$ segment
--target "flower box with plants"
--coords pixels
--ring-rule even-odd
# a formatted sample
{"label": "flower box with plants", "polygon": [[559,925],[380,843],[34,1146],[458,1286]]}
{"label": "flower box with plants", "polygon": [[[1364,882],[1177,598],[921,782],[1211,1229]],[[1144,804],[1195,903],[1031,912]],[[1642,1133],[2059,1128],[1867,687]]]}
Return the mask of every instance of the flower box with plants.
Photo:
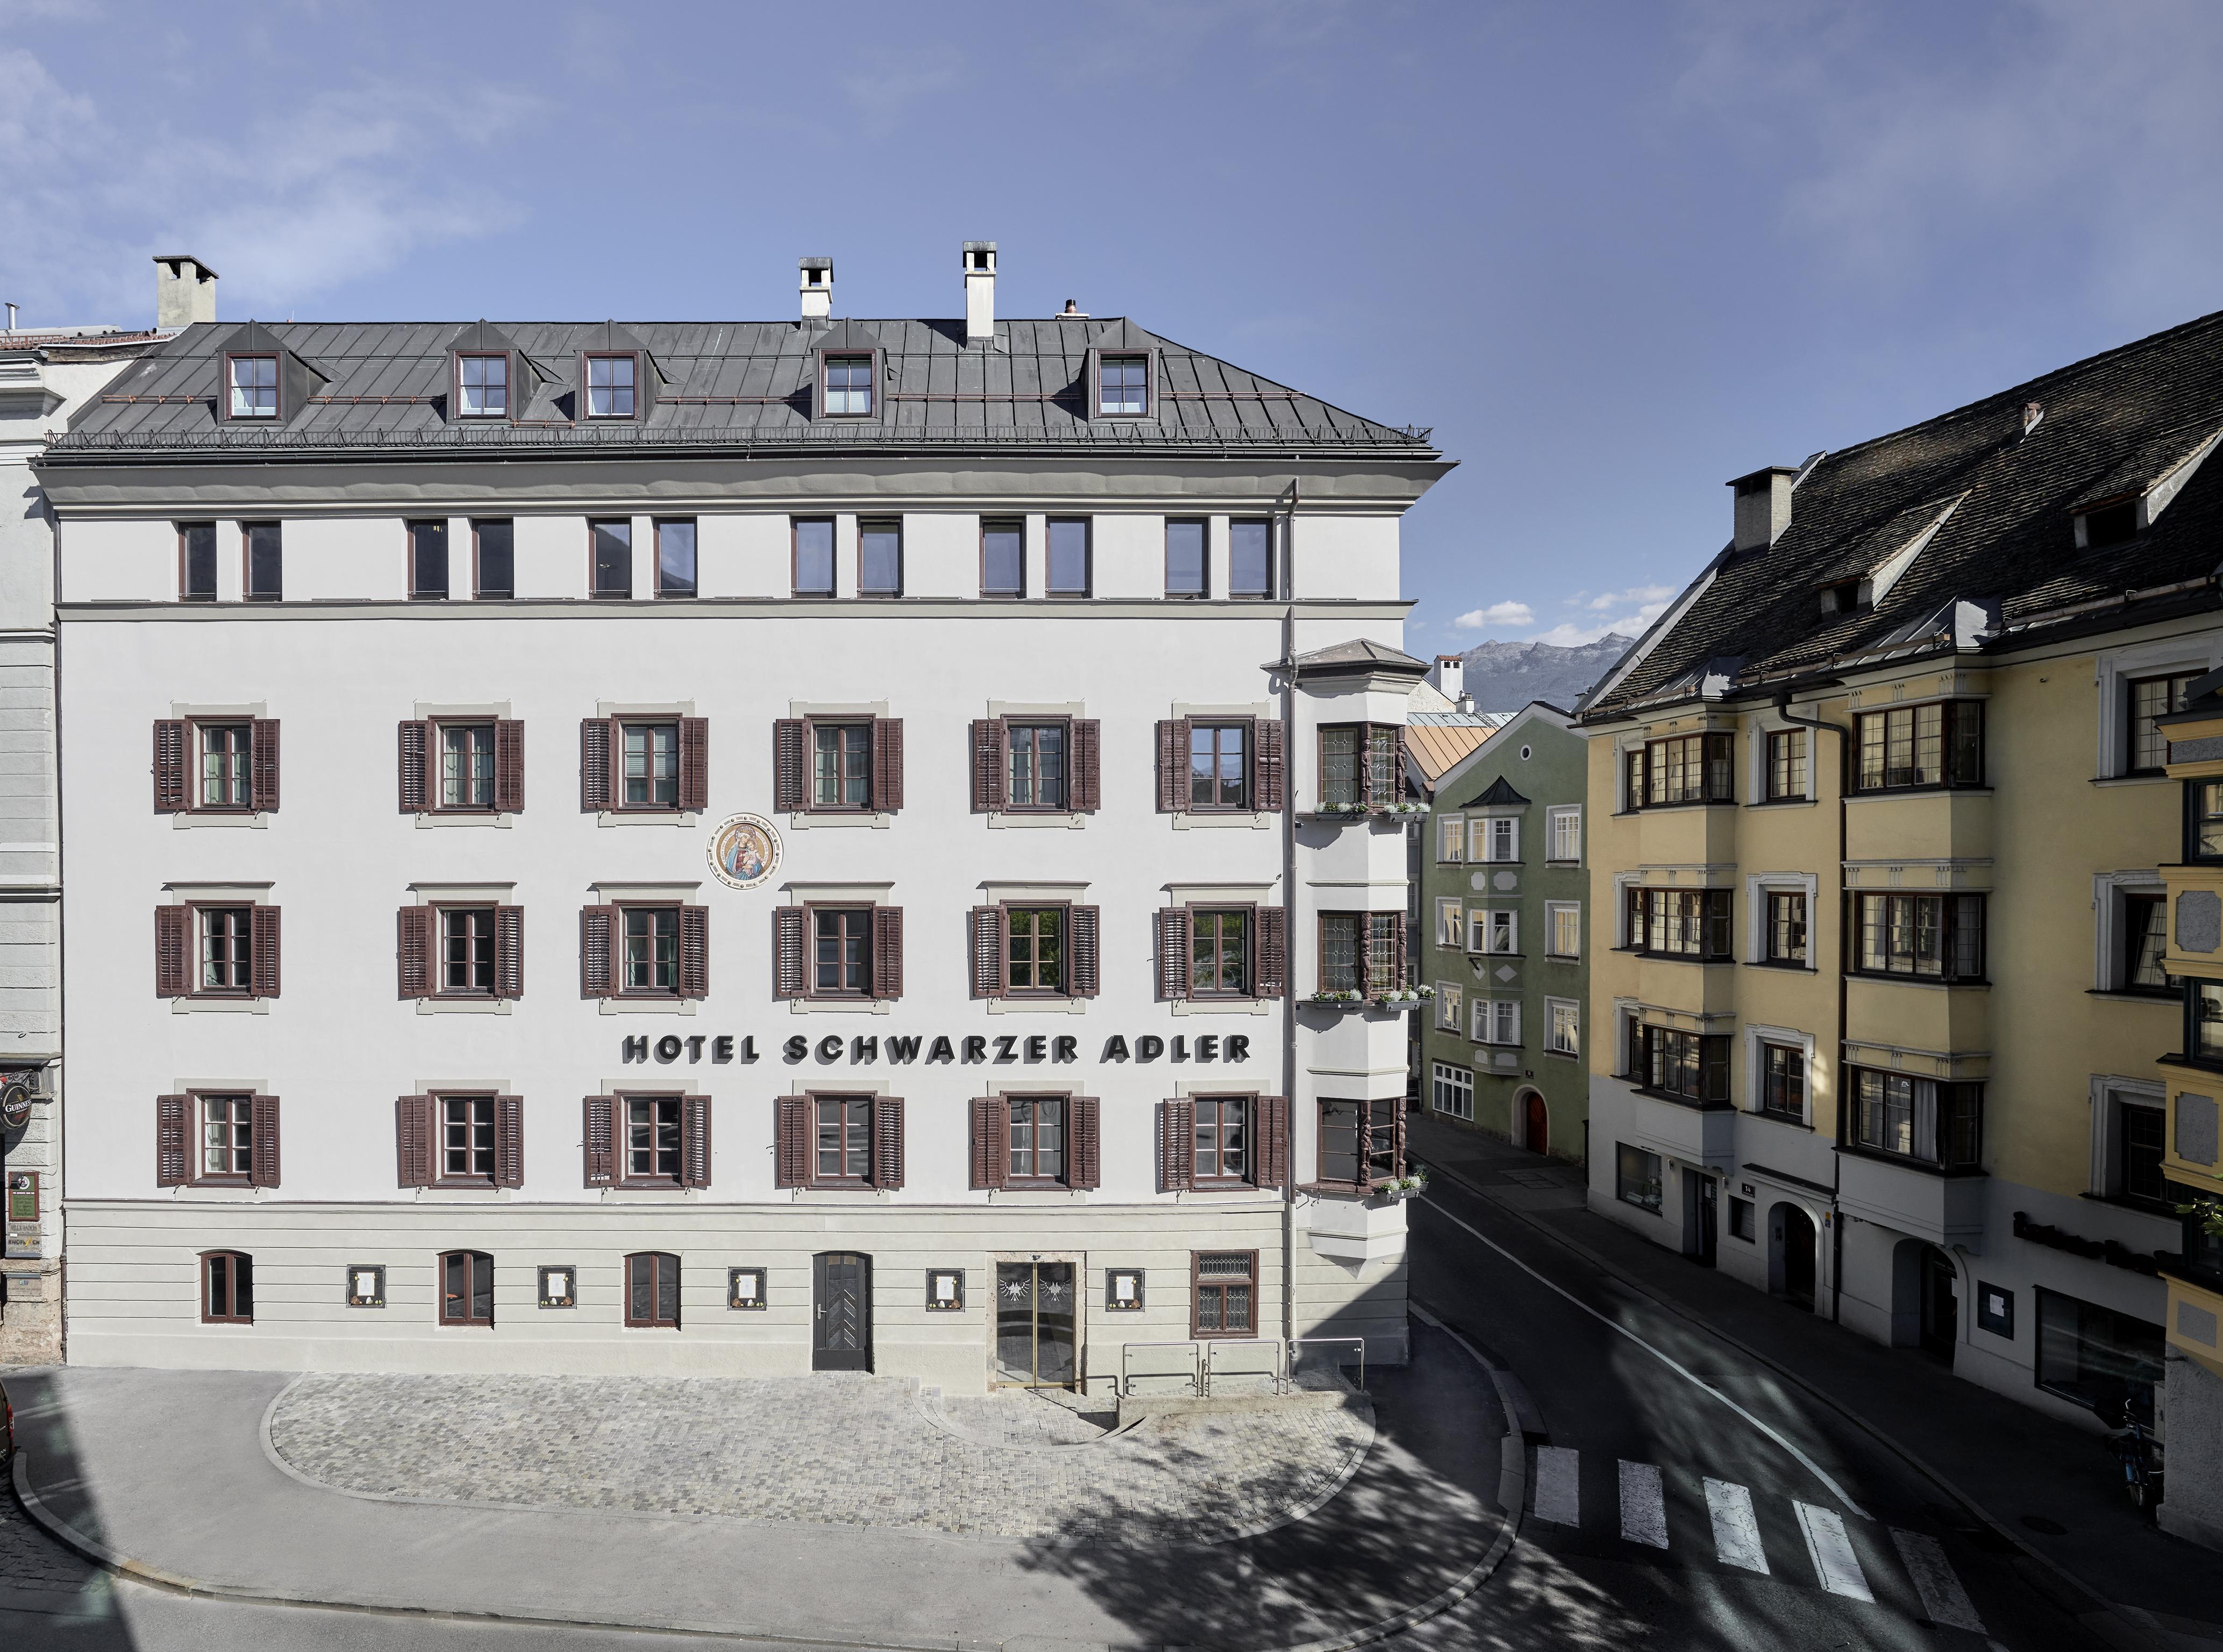
{"label": "flower box with plants", "polygon": [[1375,1190],[1386,1202],[1400,1202],[1425,1194],[1428,1185],[1425,1173],[1417,1172],[1402,1177],[1392,1179],[1378,1184]]}
{"label": "flower box with plants", "polygon": [[1392,1008],[1410,1008],[1432,1001],[1435,995],[1433,987],[1422,985],[1415,987],[1392,990],[1377,994],[1373,1001],[1380,1006]]}

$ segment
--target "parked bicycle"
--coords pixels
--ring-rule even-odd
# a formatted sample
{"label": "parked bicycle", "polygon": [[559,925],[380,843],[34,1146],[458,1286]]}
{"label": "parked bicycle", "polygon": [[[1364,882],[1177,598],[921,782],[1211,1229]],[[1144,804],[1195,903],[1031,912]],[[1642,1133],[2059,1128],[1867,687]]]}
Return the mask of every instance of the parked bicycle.
{"label": "parked bicycle", "polygon": [[2151,1518],[2163,1497],[2163,1448],[2160,1441],[2122,1403],[2101,1409],[2101,1420],[2110,1427],[2106,1443],[2123,1472],[2126,1493],[2132,1504]]}

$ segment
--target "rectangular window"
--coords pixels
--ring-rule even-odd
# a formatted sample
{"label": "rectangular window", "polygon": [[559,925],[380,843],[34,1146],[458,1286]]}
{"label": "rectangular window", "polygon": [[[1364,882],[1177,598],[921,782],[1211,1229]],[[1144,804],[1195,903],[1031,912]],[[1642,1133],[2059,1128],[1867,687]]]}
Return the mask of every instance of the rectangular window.
{"label": "rectangular window", "polygon": [[1657,1214],[1661,1210],[1662,1198],[1661,1160],[1657,1154],[1624,1144],[1616,1144],[1616,1196],[1622,1201]]}
{"label": "rectangular window", "polygon": [[676,599],[693,598],[697,593],[696,523],[693,519],[658,520],[654,526],[657,555],[657,594],[659,598]]}
{"label": "rectangular window", "polygon": [[1359,808],[1367,802],[1361,763],[1364,731],[1363,726],[1324,727],[1320,732],[1322,755],[1321,779],[1321,804],[1326,808]]}
{"label": "rectangular window", "polygon": [[1473,1005],[1471,1037],[1475,1042],[1504,1047],[1518,1047],[1521,1043],[1521,1001],[1516,999],[1477,999]]}
{"label": "rectangular window", "polygon": [[509,413],[508,384],[508,356],[505,354],[489,355],[463,355],[458,361],[459,415],[465,418],[504,417]]}
{"label": "rectangular window", "polygon": [[493,1186],[495,1174],[495,1136],[494,1102],[492,1097],[444,1097],[440,1099],[441,1130],[439,1180],[444,1182],[462,1182]]}
{"label": "rectangular window", "polygon": [[822,810],[866,809],[871,804],[872,730],[871,723],[814,723],[810,725],[813,746],[812,807]]}
{"label": "rectangular window", "polygon": [[1066,1174],[1067,1105],[1062,1096],[1008,1097],[1010,1132],[1009,1182],[1061,1182]]}
{"label": "rectangular window", "polygon": [[2188,1027],[2186,1039],[2186,1052],[2196,1060],[2213,1064],[2223,1064],[2223,982],[2193,980],[2188,983],[2191,990],[2187,999]]}
{"label": "rectangular window", "polygon": [[1807,797],[1807,731],[1804,729],[1770,732],[1766,738],[1766,798],[1771,801]]}
{"label": "rectangular window", "polygon": [[492,1327],[494,1321],[493,1258],[483,1252],[452,1252],[441,1256],[443,1290],[438,1322],[444,1326]]}
{"label": "rectangular window", "polygon": [[1749,1242],[1755,1242],[1754,1201],[1733,1196],[1728,1201],[1729,1233],[1731,1236]]}
{"label": "rectangular window", "polygon": [[2167,974],[2163,966],[2167,943],[2164,895],[2137,893],[2122,895],[2121,909],[2124,955],[2120,990],[2172,997],[2179,992],[2179,980]]}
{"label": "rectangular window", "polygon": [[1323,1099],[1319,1103],[1319,1182],[1327,1184],[1364,1187],[1395,1178],[1401,1174],[1397,1151],[1397,1113],[1403,1105],[1401,1098],[1365,1100]]}
{"label": "rectangular window", "polygon": [[1550,810],[1547,814],[1549,838],[1548,858],[1554,864],[1577,864],[1581,860],[1581,809],[1578,807],[1560,807]]}
{"label": "rectangular window", "polygon": [[1147,416],[1149,413],[1149,363],[1146,356],[1100,356],[1099,371],[1099,415]]}
{"label": "rectangular window", "polygon": [[1436,985],[1436,1025],[1438,1029],[1457,1034],[1464,1025],[1462,1018],[1462,987],[1455,983],[1439,981]]}
{"label": "rectangular window", "polygon": [[1192,1334],[1200,1338],[1223,1335],[1247,1337],[1256,1334],[1256,1259],[1254,1252],[1195,1252]]}
{"label": "rectangular window", "polygon": [[1006,727],[1008,763],[1005,804],[1008,810],[1061,811],[1068,807],[1067,753],[1067,727],[1064,722],[1030,724],[1014,722]]}
{"label": "rectangular window", "polygon": [[1949,981],[1980,981],[1985,978],[1985,898],[1981,895],[1934,896],[1865,894],[1857,897],[1860,932],[1859,971]]}
{"label": "rectangular window", "polygon": [[1474,823],[1481,861],[1492,863],[1515,863],[1520,860],[1520,821],[1511,817],[1494,817]]}
{"label": "rectangular window", "polygon": [[515,596],[513,523],[507,520],[484,520],[473,522],[475,558],[475,596],[481,600],[510,600]]}
{"label": "rectangular window", "polygon": [[2165,1108],[2121,1103],[2116,1113],[2121,1182],[2119,1191],[2125,1196],[2159,1202],[2169,1198],[2163,1167],[2166,1113]]}
{"label": "rectangular window", "polygon": [[1436,943],[1440,948],[1454,950],[1464,950],[1464,907],[1461,898],[1452,897],[1437,900]]}
{"label": "rectangular window", "polygon": [[229,358],[230,415],[232,419],[276,419],[279,410],[277,359],[274,356],[242,356]]}
{"label": "rectangular window", "polygon": [[1798,1125],[1804,1123],[1806,1096],[1806,1059],[1803,1049],[1770,1044],[1761,1045],[1762,1081],[1760,1112]]}
{"label": "rectangular window", "polygon": [[1194,1142],[1193,1176],[1193,1184],[1244,1182],[1251,1173],[1251,1104],[1250,1097],[1200,1096],[1193,1098]]}
{"label": "rectangular window", "polygon": [[1402,985],[1397,963],[1404,916],[1395,912],[1330,912],[1321,914],[1321,992],[1355,993],[1371,997],[1396,989]]}
{"label": "rectangular window", "polygon": [[903,595],[903,549],[900,521],[894,520],[860,520],[859,526],[859,594],[864,596],[896,597]]}
{"label": "rectangular window", "polygon": [[1165,592],[1168,597],[1203,597],[1208,596],[1206,562],[1206,523],[1200,520],[1172,519],[1165,523]]}
{"label": "rectangular window", "polygon": [[213,522],[182,523],[179,528],[180,548],[180,600],[193,602],[214,602],[217,598],[217,525]]}
{"label": "rectangular window", "polygon": [[1547,954],[1552,957],[1569,960],[1578,959],[1581,952],[1581,908],[1578,903],[1546,903],[1547,934]]}
{"label": "rectangular window", "polygon": [[1431,1108],[1437,1113],[1469,1121],[1473,1119],[1473,1075],[1470,1069],[1435,1062],[1433,1065]]}
{"label": "rectangular window", "polygon": [[872,1178],[872,1096],[821,1096],[815,1098],[815,1182],[866,1185]]}
{"label": "rectangular window", "polygon": [[249,809],[252,805],[252,723],[245,722],[194,723],[201,772],[198,808],[205,810]]}
{"label": "rectangular window", "polygon": [[1013,907],[1005,909],[1009,938],[1006,985],[1014,993],[1063,993],[1066,988],[1064,940],[1066,909],[1062,907],[1027,908]]}
{"label": "rectangular window", "polygon": [[1046,576],[1047,594],[1053,596],[1086,597],[1092,591],[1090,522],[1087,518],[1049,519],[1047,523]]}
{"label": "rectangular window", "polygon": [[981,526],[981,593],[984,597],[1020,597],[1025,594],[1024,525],[1023,521],[984,520]]}
{"label": "rectangular window", "polygon": [[834,522],[830,519],[797,519],[792,521],[794,595],[798,597],[832,597],[834,594]]}
{"label": "rectangular window", "polygon": [[683,1126],[681,1097],[626,1097],[626,1181],[630,1184],[678,1185],[681,1176]]}
{"label": "rectangular window", "polygon": [[1930,703],[1860,715],[1855,718],[1858,750],[1857,788],[1862,791],[1940,786],[1974,786],[1983,785],[1983,705],[1974,700]]}
{"label": "rectangular window", "polygon": [[494,908],[489,906],[445,906],[439,908],[441,959],[440,993],[444,995],[491,996],[495,989]]}
{"label": "rectangular window", "polygon": [[492,722],[451,723],[438,722],[440,754],[440,808],[453,810],[485,810],[494,807],[494,729]]}
{"label": "rectangular window", "polygon": [[1807,898],[1803,892],[1769,892],[1766,898],[1766,956],[1770,962],[1803,964],[1809,962]]}
{"label": "rectangular window", "polygon": [[2128,720],[2125,742],[2126,773],[2160,773],[2169,760],[2169,742],[2165,732],[2156,725],[2158,718],[2185,707],[2187,689],[2202,673],[2188,672],[2128,681],[2124,686],[2124,702]]}
{"label": "rectangular window", "polygon": [[627,1290],[625,1323],[627,1327],[678,1330],[680,1324],[680,1263],[677,1256],[667,1253],[637,1253],[626,1258]]}
{"label": "rectangular window", "polygon": [[1464,859],[1464,820],[1460,817],[1448,816],[1439,819],[1438,857],[1439,862],[1449,864],[1463,862]]}
{"label": "rectangular window", "polygon": [[253,991],[252,906],[205,906],[197,908],[199,933],[199,993],[245,995]]}
{"label": "rectangular window", "polygon": [[1853,1074],[1855,1106],[1850,1138],[1861,1146],[1952,1169],[1975,1169],[1981,1163],[1981,1084],[1945,1083],[1900,1074],[1860,1069]]}
{"label": "rectangular window", "polygon": [[678,727],[676,722],[622,723],[623,805],[631,808],[677,808],[678,797]]}
{"label": "rectangular window", "polygon": [[677,907],[633,907],[623,908],[624,927],[623,990],[629,993],[671,993],[677,990],[679,912]]}
{"label": "rectangular window", "polygon": [[1579,1004],[1572,1000],[1553,999],[1547,1000],[1550,1022],[1547,1048],[1552,1053],[1577,1056],[1580,1051],[1579,1025]]}
{"label": "rectangular window", "polygon": [[1725,1035],[1703,1035],[1639,1022],[1632,1024],[1632,1076],[1640,1087],[1659,1094],[1703,1103],[1726,1102],[1729,1098],[1729,1037]]}
{"label": "rectangular window", "polygon": [[633,588],[632,549],[632,523],[627,519],[593,521],[589,524],[592,557],[591,596],[603,599],[630,599]]}
{"label": "rectangular window", "polygon": [[1734,801],[1734,736],[1727,733],[1708,733],[1651,741],[1630,755],[1630,804],[1632,808]]}
{"label": "rectangular window", "polygon": [[280,524],[274,522],[242,523],[245,554],[245,599],[250,601],[281,601],[283,595],[283,562]]}
{"label": "rectangular window", "polygon": [[241,1253],[213,1252],[202,1256],[203,1319],[205,1322],[251,1324],[253,1318],[253,1271],[251,1257]]}
{"label": "rectangular window", "polygon": [[2223,781],[2203,780],[2189,782],[2186,786],[2186,860],[2190,861],[2223,861]]}
{"label": "rectangular window", "polygon": [[1247,996],[1250,993],[1250,908],[1226,910],[1191,909],[1189,916],[1192,941],[1190,997],[1222,996]]}
{"label": "rectangular window", "polygon": [[813,945],[813,993],[819,996],[871,997],[872,990],[872,909],[866,907],[816,907],[810,910]]}
{"label": "rectangular window", "polygon": [[1274,592],[1271,521],[1263,520],[1237,520],[1230,522],[1228,590],[1231,597],[1269,598]]}
{"label": "rectangular window", "polygon": [[1653,955],[1720,961],[1730,958],[1732,892],[1726,890],[1679,890],[1633,887],[1628,890],[1628,928],[1629,949]]}
{"label": "rectangular window", "polygon": [[2111,1416],[2119,1408],[2150,1427],[2154,1421],[2154,1393],[2163,1379],[2164,1334],[2162,1327],[2040,1287],[2037,1290],[2038,1326],[2036,1384],[2044,1390]]}
{"label": "rectangular window", "polygon": [[637,361],[632,355],[589,356],[588,360],[587,413],[589,419],[632,419],[635,416]]}
{"label": "rectangular window", "polygon": [[198,1099],[202,1141],[199,1172],[193,1179],[198,1182],[249,1182],[252,1173],[252,1128],[253,1097],[246,1095],[204,1095]]}
{"label": "rectangular window", "polygon": [[1476,950],[1493,955],[1519,955],[1519,914],[1517,909],[1491,909],[1470,914],[1470,934]]}
{"label": "rectangular window", "polygon": [[1248,807],[1246,751],[1250,729],[1249,723],[1190,724],[1190,808],[1195,810],[1244,809]]}
{"label": "rectangular window", "polygon": [[829,355],[825,357],[826,413],[834,416],[870,416],[873,408],[872,356],[866,355]]}

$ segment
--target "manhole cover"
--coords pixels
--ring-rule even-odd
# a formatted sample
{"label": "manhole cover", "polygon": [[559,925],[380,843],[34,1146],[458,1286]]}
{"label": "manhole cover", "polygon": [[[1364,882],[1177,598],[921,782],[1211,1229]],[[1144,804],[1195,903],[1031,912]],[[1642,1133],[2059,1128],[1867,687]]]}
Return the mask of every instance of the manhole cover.
{"label": "manhole cover", "polygon": [[2020,1517],[2020,1523],[2031,1530],[2050,1536],[2067,1535],[2067,1528],[2051,1518],[2038,1515],[2025,1515]]}

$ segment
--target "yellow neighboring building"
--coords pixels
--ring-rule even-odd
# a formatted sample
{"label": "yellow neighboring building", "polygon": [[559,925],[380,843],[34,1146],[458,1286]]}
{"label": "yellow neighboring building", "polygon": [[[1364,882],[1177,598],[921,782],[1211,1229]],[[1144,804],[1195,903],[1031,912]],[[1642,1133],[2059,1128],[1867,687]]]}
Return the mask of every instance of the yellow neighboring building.
{"label": "yellow neighboring building", "polygon": [[2158,717],[2223,656],[2223,314],[2090,359],[1905,431],[1735,482],[1734,539],[1586,699],[1593,909],[1613,943],[1591,955],[1591,1204],[1666,1245],[1958,1374],[2067,1417],[2154,1406],[2163,1373],[2164,1264],[2186,1244],[2157,1055],[2179,1047],[2185,993],[2163,965],[2163,880],[2180,857],[2180,820]]}

